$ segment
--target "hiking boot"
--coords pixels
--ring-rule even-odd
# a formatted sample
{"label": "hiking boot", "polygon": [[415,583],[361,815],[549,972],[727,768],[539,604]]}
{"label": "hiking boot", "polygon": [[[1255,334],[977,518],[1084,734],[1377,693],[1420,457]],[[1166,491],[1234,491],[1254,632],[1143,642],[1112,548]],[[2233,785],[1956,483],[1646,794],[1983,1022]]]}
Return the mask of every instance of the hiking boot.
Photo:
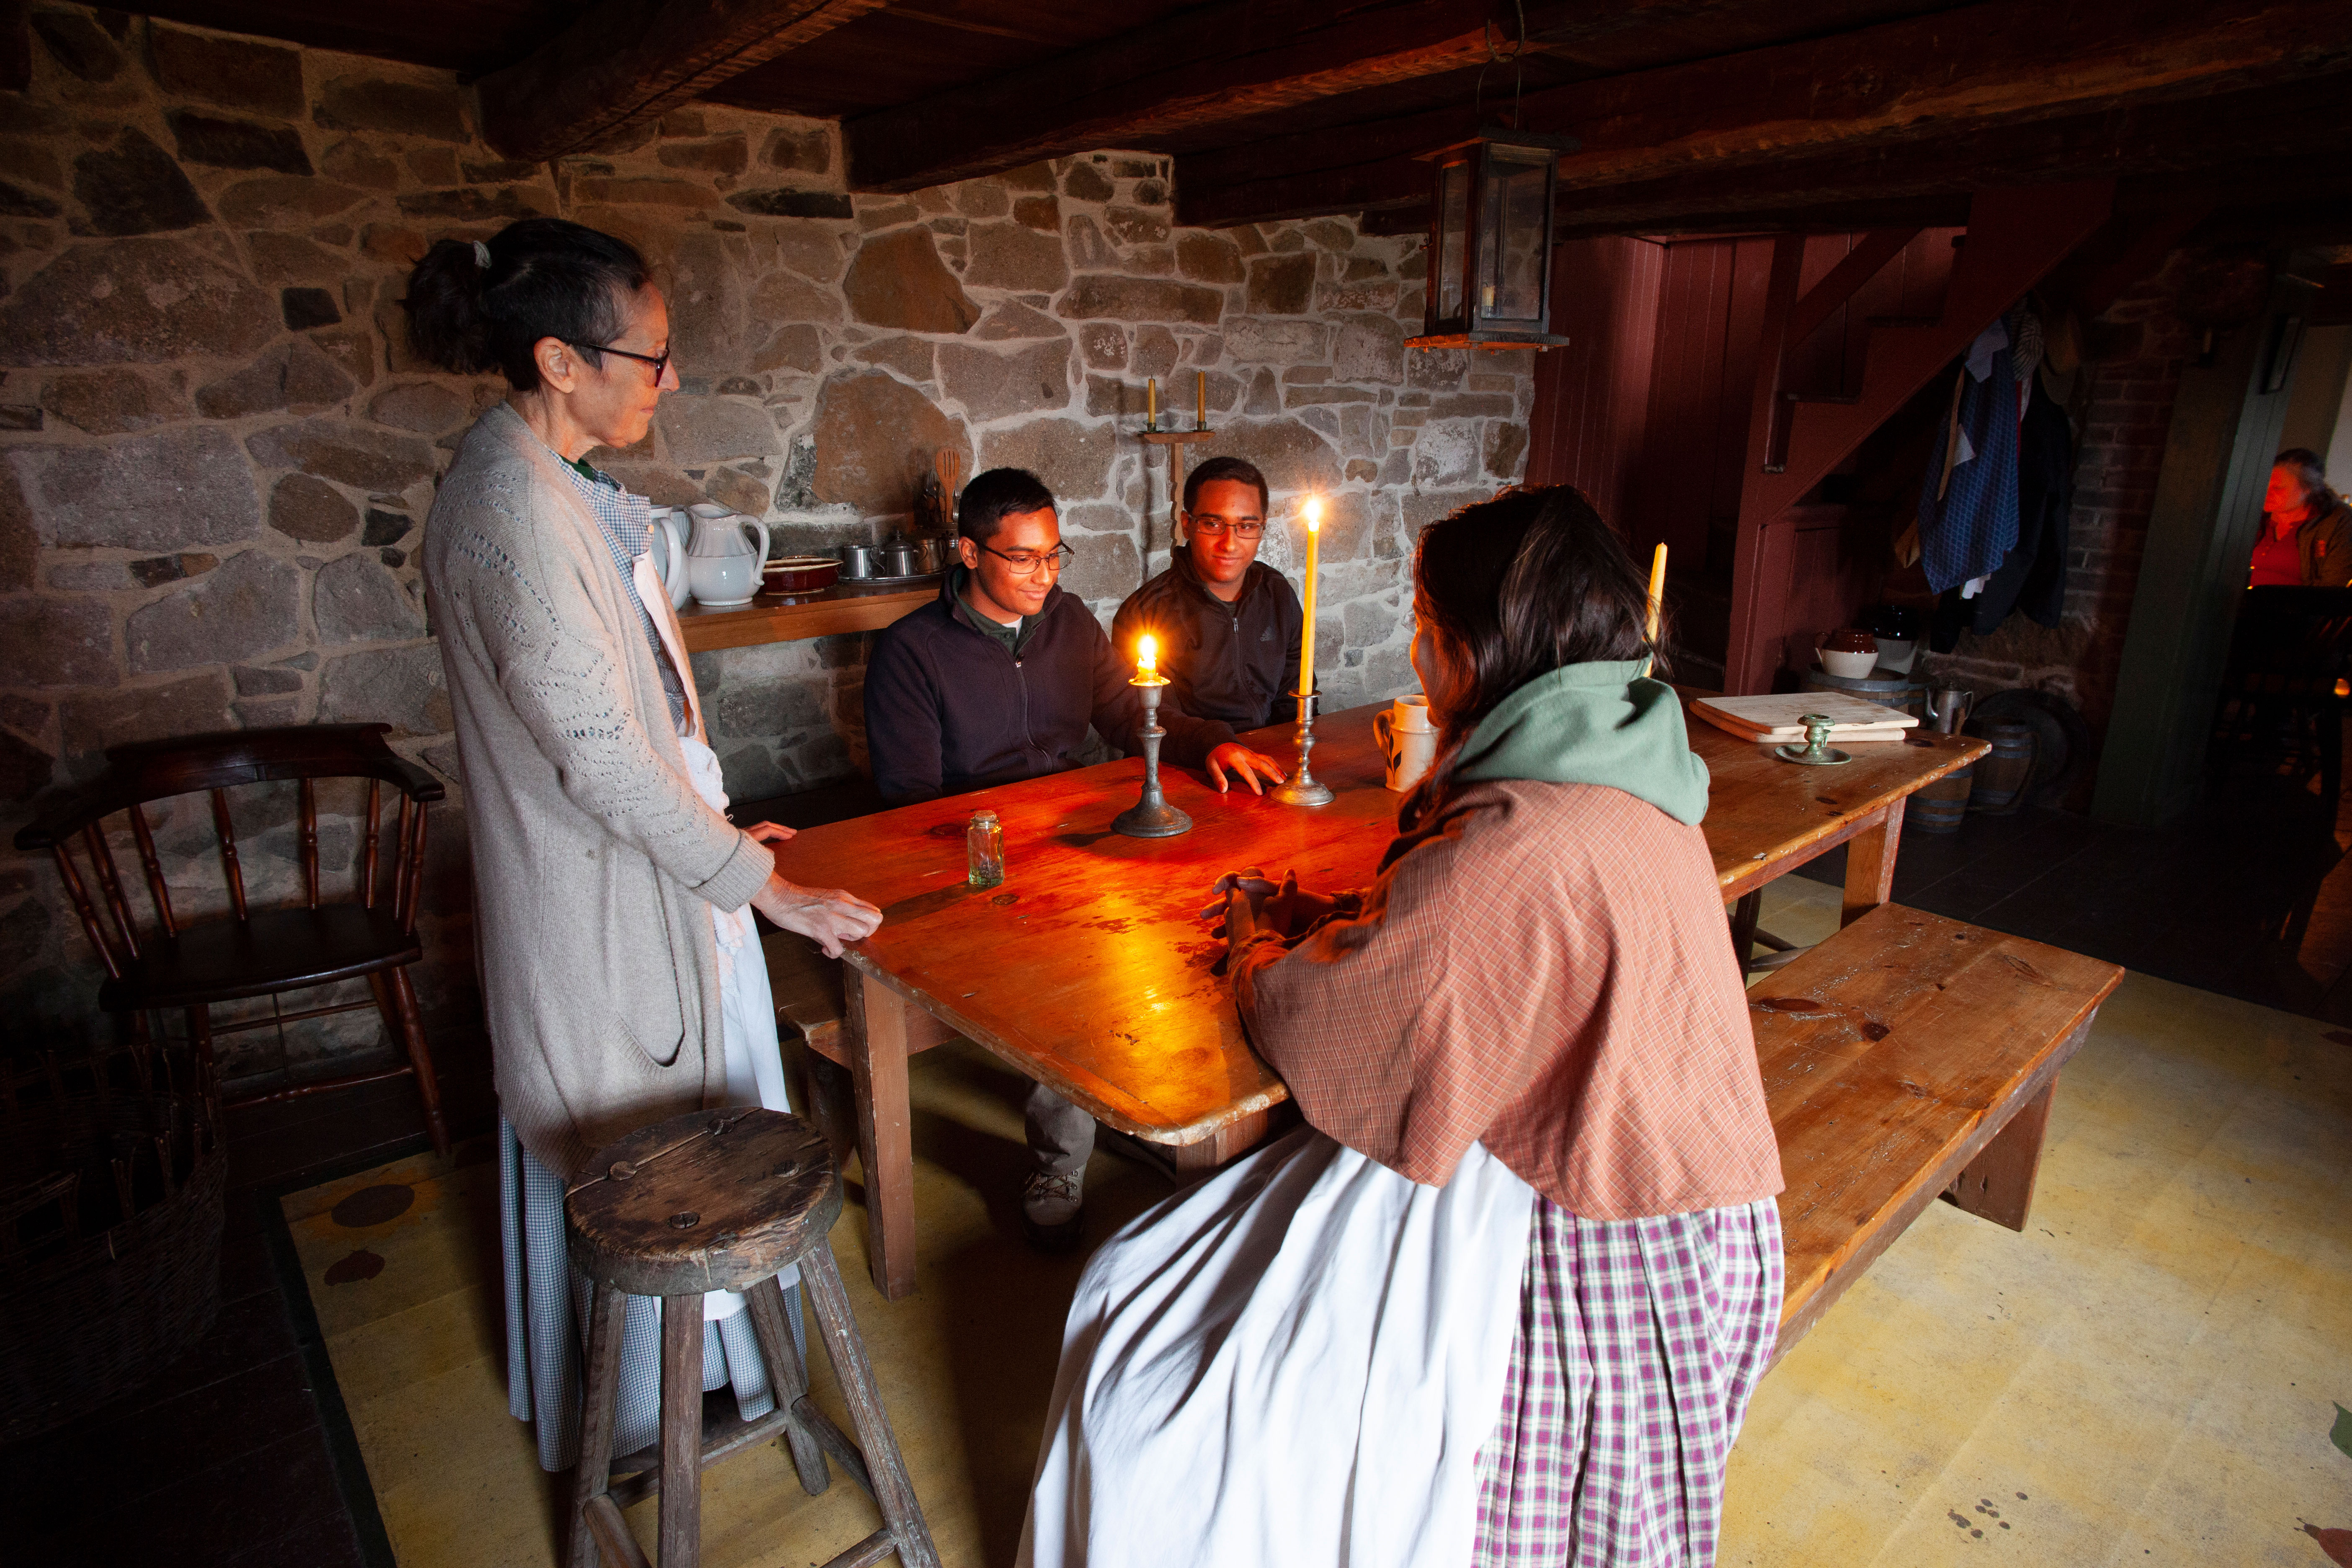
{"label": "hiking boot", "polygon": [[1078,1246],[1083,1233],[1083,1172],[1061,1173],[1042,1170],[1032,1172],[1024,1183],[1022,1198],[1024,1227],[1029,1241],[1037,1250],[1049,1254],[1067,1253]]}

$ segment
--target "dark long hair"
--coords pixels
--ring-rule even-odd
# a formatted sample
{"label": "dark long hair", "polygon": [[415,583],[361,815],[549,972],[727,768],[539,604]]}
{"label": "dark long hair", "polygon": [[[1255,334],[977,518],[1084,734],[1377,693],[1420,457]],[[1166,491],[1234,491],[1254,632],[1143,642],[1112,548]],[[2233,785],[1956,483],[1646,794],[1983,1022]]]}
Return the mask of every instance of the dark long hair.
{"label": "dark long hair", "polygon": [[609,342],[624,327],[623,300],[645,286],[651,274],[639,252],[622,239],[564,219],[536,217],[517,221],[486,242],[488,265],[473,241],[446,238],[433,245],[410,275],[405,308],[411,343],[421,356],[448,370],[468,374],[499,368],[516,390],[531,391],[541,384],[534,351],[537,342],[552,336],[574,347],[593,367],[604,363],[593,345]]}
{"label": "dark long hair", "polygon": [[1622,543],[1580,489],[1562,485],[1508,490],[1490,500],[1465,507],[1423,531],[1414,560],[1415,613],[1449,646],[1446,653],[1469,681],[1467,699],[1443,717],[1436,763],[1405,807],[1406,826],[1425,816],[1444,798],[1454,756],[1481,721],[1518,688],[1553,670],[1574,664],[1654,658],[1659,671],[1666,668],[1664,625],[1654,646],[1646,634],[1647,583]]}

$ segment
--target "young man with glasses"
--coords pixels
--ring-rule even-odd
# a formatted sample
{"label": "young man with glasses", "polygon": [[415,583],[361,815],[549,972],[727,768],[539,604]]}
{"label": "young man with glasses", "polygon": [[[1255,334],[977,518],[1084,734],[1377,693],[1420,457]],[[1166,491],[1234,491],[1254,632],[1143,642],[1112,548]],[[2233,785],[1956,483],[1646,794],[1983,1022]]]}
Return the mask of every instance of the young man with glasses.
{"label": "young man with glasses", "polygon": [[1171,705],[1194,717],[1218,720],[1240,731],[1294,719],[1299,662],[1302,608],[1297,594],[1282,574],[1256,561],[1269,507],[1266,482],[1254,464],[1223,456],[1199,465],[1187,479],[1181,519],[1185,533],[1169,570],[1150,580],[1123,603],[1114,623],[1113,642],[1125,648],[1148,631],[1161,642],[1160,668],[1171,682],[1163,714]]}
{"label": "young man with glasses", "polygon": [[[867,666],[863,691],[869,754],[877,791],[893,805],[1054,773],[1076,766],[1090,724],[1109,745],[1131,750],[1142,721],[1142,704],[1130,684],[1135,649],[1110,642],[1087,605],[1058,589],[1059,572],[1074,552],[1061,541],[1055,499],[1044,484],[1024,470],[998,468],[972,479],[957,507],[961,564],[946,573],[938,598],[879,633]],[[1032,1092],[1025,1121],[1037,1167],[1024,1188],[1024,1220],[1034,1244],[1065,1251],[1081,1239],[1084,1167],[1095,1142],[1093,1119],[1040,1084]],[[1162,707],[1163,762],[1204,767],[1220,791],[1233,774],[1255,793],[1284,776],[1281,765],[1234,742],[1231,726]]]}

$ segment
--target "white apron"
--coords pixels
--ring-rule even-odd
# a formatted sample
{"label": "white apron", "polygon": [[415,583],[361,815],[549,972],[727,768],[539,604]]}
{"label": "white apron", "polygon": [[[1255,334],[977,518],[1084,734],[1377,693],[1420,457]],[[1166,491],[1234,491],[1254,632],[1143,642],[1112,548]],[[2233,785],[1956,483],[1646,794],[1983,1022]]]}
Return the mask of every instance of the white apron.
{"label": "white apron", "polygon": [[[748,906],[731,912],[712,907],[722,1026],[727,1103],[790,1112],[772,991],[751,909]],[[704,803],[723,816],[730,803],[717,755],[700,738],[704,732],[698,700],[673,607],[647,552],[634,563],[635,582],[685,688],[690,731],[679,737],[689,782]],[[705,1321],[730,1318],[744,1310],[744,1299],[736,1292],[715,1291],[704,1295]],[[776,1278],[788,1289],[798,1283],[797,1267],[787,1267]]]}
{"label": "white apron", "polygon": [[1222,1563],[1333,1563],[1362,1568],[1467,1564],[1475,1542],[1479,1450],[1494,1428],[1507,1378],[1535,1191],[1475,1143],[1444,1188],[1423,1187],[1307,1127],[1133,1220],[1090,1260],[1073,1303],[1018,1562],[1025,1568]]}

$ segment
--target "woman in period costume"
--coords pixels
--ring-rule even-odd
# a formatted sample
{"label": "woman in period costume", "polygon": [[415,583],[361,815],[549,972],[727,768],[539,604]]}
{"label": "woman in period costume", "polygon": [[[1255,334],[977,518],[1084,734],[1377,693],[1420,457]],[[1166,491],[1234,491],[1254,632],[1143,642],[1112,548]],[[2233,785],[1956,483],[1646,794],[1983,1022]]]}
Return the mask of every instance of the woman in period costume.
{"label": "woman in period costume", "polygon": [[1508,493],[1431,527],[1416,558],[1414,661],[1442,733],[1438,764],[1405,805],[1376,883],[1360,893],[1322,898],[1244,872],[1220,882],[1234,994],[1255,1046],[1285,1077],[1309,1125],[1141,1217],[1092,1259],[1073,1304],[1023,1547],[1023,1563],[1677,1565],[1712,1562],[1727,1451],[1777,1339],[1783,1258],[1774,1196],[1783,1183],[1702,818],[1708,784],[1671,689],[1643,677],[1645,584],[1581,494],[1563,487]]}
{"label": "woman in period costume", "polygon": [[[751,909],[836,952],[879,924],[879,910],[844,891],[799,889],[779,874],[773,845],[793,836],[781,826],[732,826],[670,600],[647,559],[650,505],[583,460],[592,449],[629,447],[646,437],[660,392],[675,386],[665,300],[634,247],[561,219],[518,221],[488,242],[440,241],[413,271],[407,301],[412,341],[422,356],[460,374],[502,371],[512,391],[468,430],[427,520],[423,570],[448,685],[467,795],[481,971],[499,1093],[510,1409],[537,1426],[541,1463],[552,1471],[574,1462],[587,1285],[567,1265],[562,1209],[566,1181],[596,1149],[636,1128],[678,1112],[737,1103],[788,1110],[772,1000]],[[747,1418],[773,1407],[766,1373],[738,1296],[705,1297],[707,1387],[731,1385]],[[630,1303],[614,1452],[625,1454],[655,1440],[659,1301]]]}
{"label": "woman in period costume", "polygon": [[2352,508],[2329,489],[2324,461],[2311,449],[2296,447],[2277,454],[2267,482],[2262,531],[2253,548],[2250,566],[2250,586],[2352,586]]}

